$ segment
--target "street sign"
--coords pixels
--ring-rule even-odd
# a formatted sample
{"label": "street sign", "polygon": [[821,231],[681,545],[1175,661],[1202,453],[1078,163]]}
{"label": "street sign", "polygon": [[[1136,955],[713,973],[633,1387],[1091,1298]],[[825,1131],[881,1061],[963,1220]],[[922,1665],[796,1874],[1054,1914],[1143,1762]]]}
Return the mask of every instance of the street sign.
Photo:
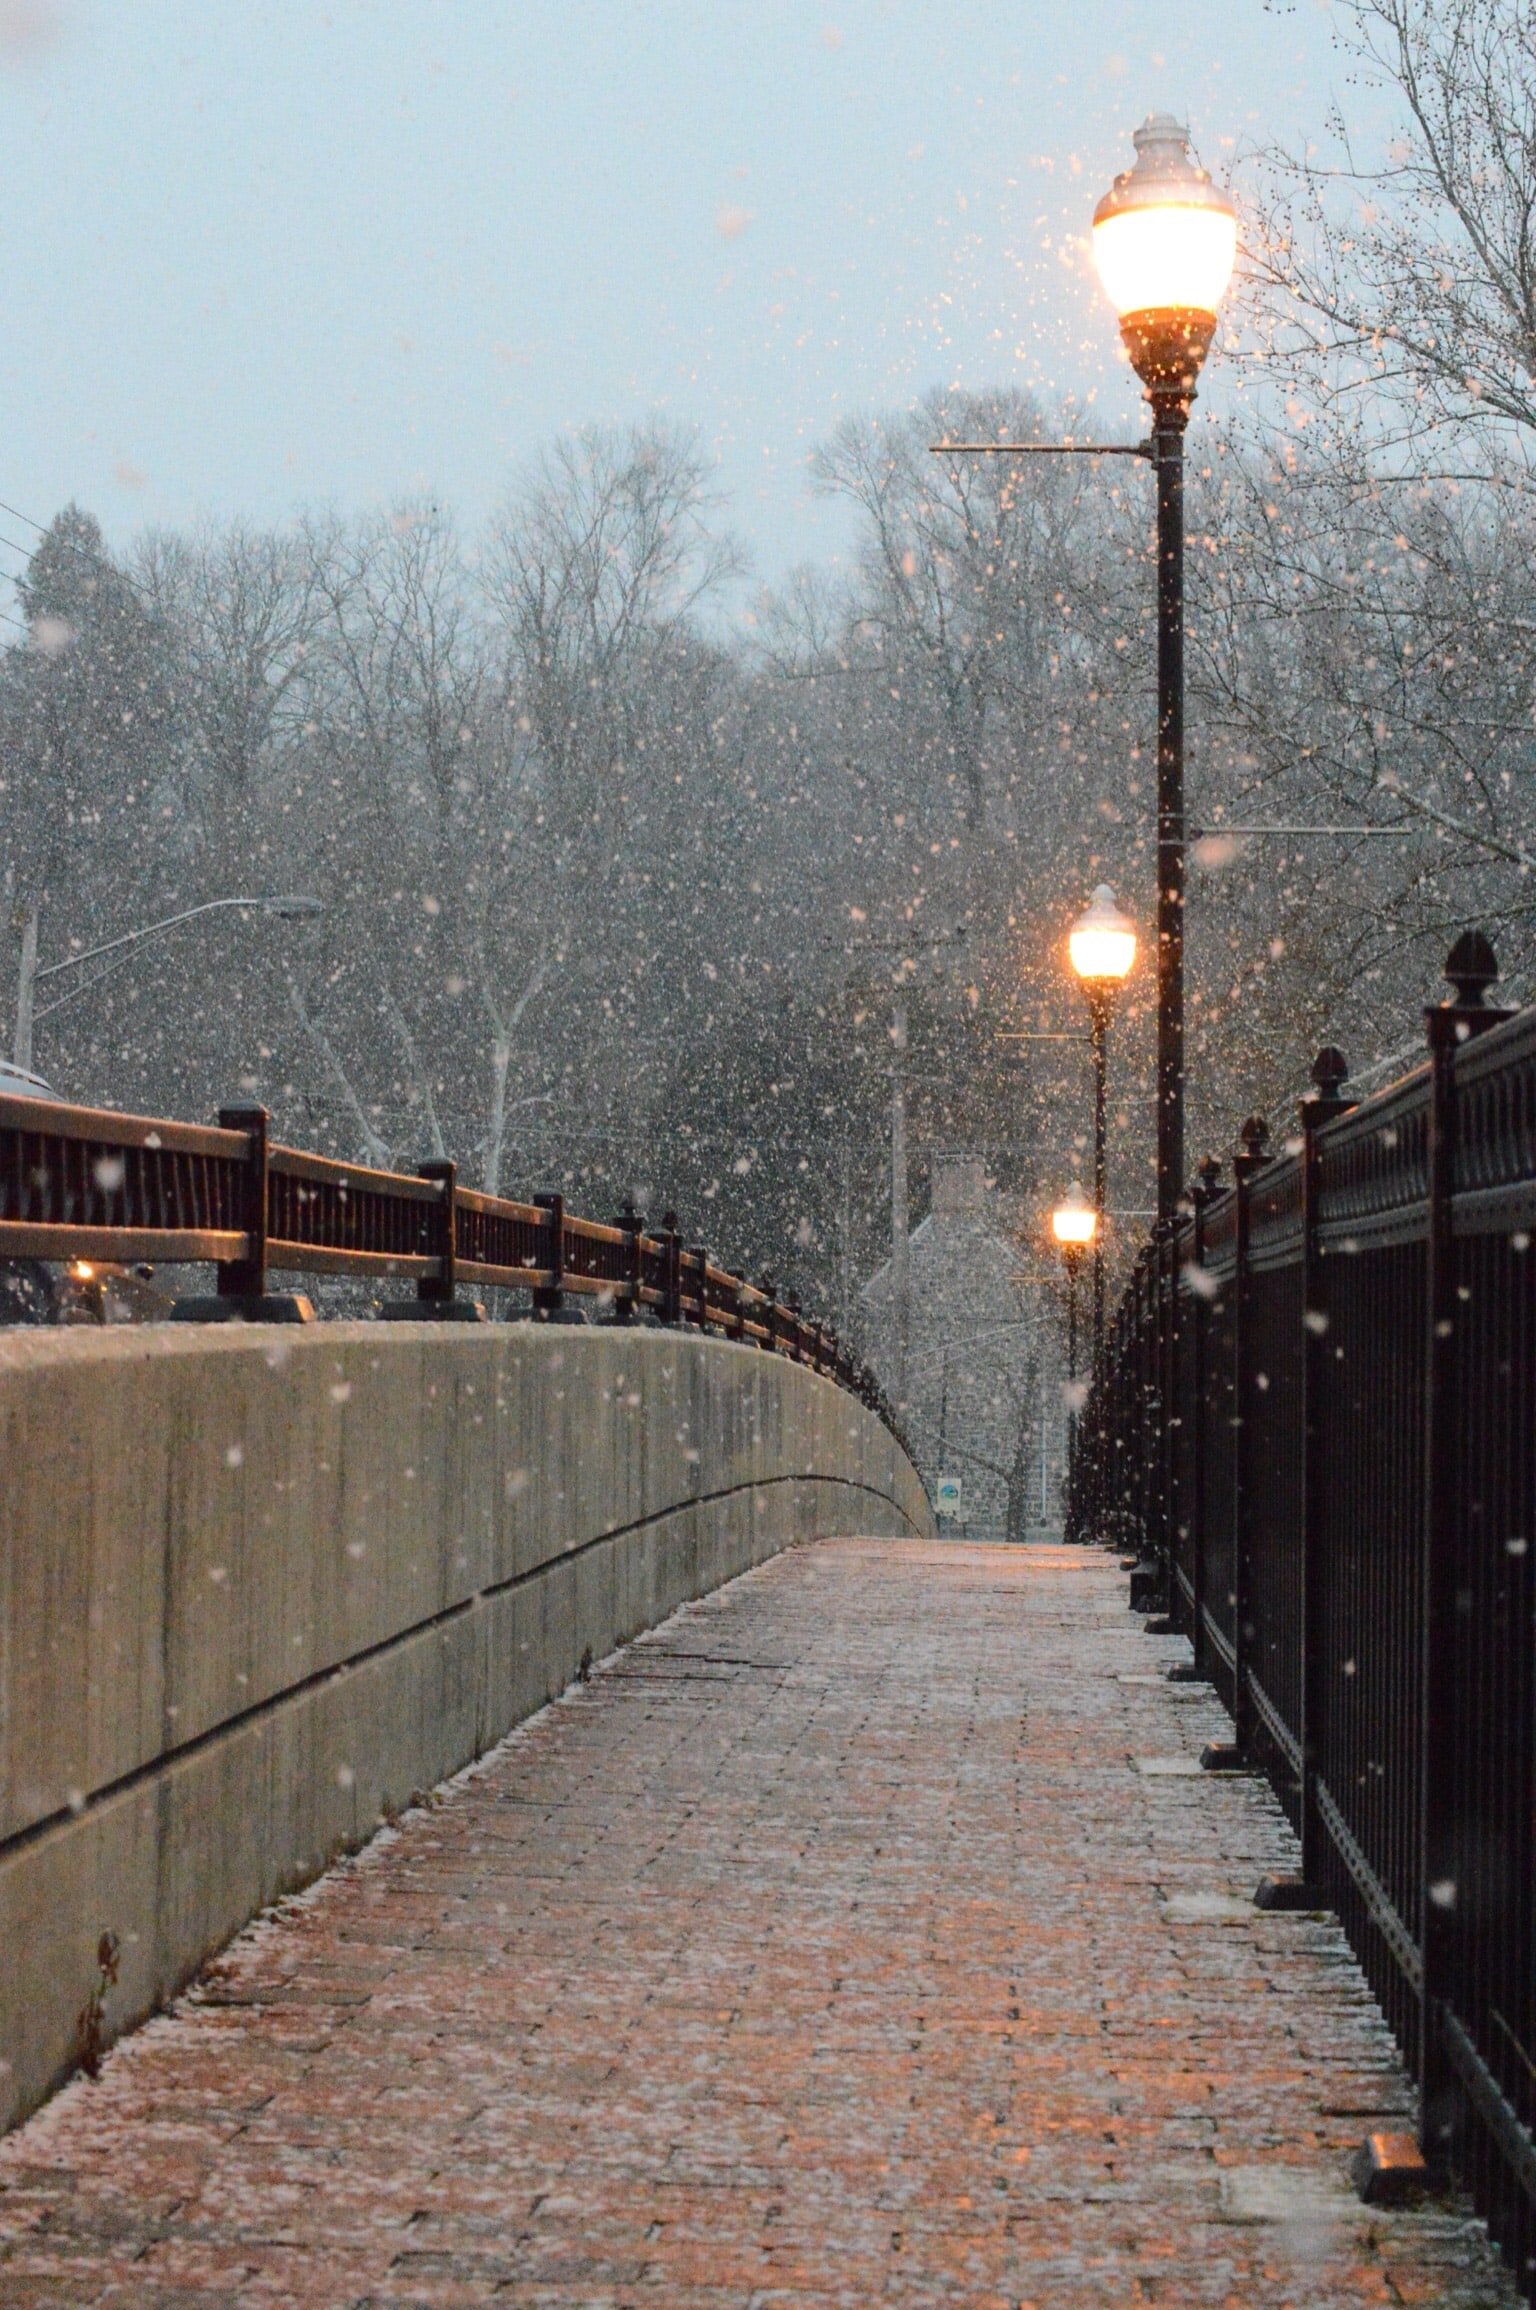
{"label": "street sign", "polygon": [[962,1483],[958,1477],[941,1475],[936,1479],[935,1496],[935,1512],[939,1518],[958,1519],[962,1516]]}

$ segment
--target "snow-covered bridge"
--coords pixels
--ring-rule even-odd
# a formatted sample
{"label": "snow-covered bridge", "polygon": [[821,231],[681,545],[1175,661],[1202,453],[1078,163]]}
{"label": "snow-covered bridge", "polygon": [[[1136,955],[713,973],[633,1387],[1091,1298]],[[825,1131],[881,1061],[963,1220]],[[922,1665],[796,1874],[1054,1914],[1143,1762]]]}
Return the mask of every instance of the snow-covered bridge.
{"label": "snow-covered bridge", "polygon": [[[987,2301],[1507,2301],[1492,2249],[1459,2199],[1364,2210],[1348,2184],[1363,2132],[1389,2177],[1416,2116],[1412,2085],[1326,1900],[1256,1905],[1259,1880],[1304,1877],[1278,1797],[1231,1763],[1219,1700],[1170,1629],[1149,1646],[1103,1546],[938,1544],[924,1490],[875,1388],[820,1327],[631,1213],[609,1228],[459,1190],[450,1167],[407,1182],[271,1147],[254,1117],[202,1134],[153,1125],[32,1105],[10,1128],[0,1247],[31,1257],[100,1248],[215,1261],[224,1288],[178,1324],[0,1339],[0,1406],[10,1507],[0,1551],[5,1711],[0,1859],[4,2110],[16,2130],[0,2157],[0,2300],[149,2303]],[[309,1323],[268,1274],[303,1268],[415,1280],[414,1321]],[[474,1322],[475,1282],[532,1292],[536,1322]],[[1135,1391],[1115,1406],[1121,1444],[1152,1431]],[[601,1303],[604,1325],[559,1323],[569,1293]]]}
{"label": "snow-covered bridge", "polygon": [[665,2304],[672,2310],[794,2303],[1022,2305],[1434,2303],[1444,2310],[1512,2301],[1482,2232],[1453,2200],[1399,2213],[1362,2207],[1346,2177],[1362,2127],[1407,2125],[1412,2100],[1391,2041],[1332,1920],[1255,1911],[1252,1884],[1291,1859],[1288,1829],[1259,1781],[1200,1773],[1199,1747],[1224,1721],[1208,1692],[1165,1680],[1177,1644],[1142,1635],[1113,1564],[1097,1551],[845,1538],[787,1549],[606,1660],[485,1759],[233,1944],[175,2010],[126,2041],[0,2149],[0,2300],[78,2305]]}

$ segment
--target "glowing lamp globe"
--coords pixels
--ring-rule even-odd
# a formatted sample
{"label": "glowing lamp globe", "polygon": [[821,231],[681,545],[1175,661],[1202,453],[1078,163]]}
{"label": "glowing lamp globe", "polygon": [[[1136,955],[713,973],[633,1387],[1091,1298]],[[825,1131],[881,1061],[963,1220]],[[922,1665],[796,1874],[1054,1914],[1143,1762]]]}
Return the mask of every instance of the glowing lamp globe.
{"label": "glowing lamp globe", "polygon": [[1119,910],[1112,887],[1102,883],[1093,891],[1089,904],[1070,929],[1068,944],[1072,968],[1088,986],[1116,986],[1127,977],[1135,961],[1137,942],[1134,924]]}
{"label": "glowing lamp globe", "polygon": [[1081,1249],[1092,1243],[1097,1230],[1097,1215],[1078,1186],[1074,1185],[1066,1193],[1051,1214],[1051,1228],[1056,1241],[1066,1251]]}
{"label": "glowing lamp globe", "polygon": [[1126,348],[1144,384],[1190,394],[1214,334],[1216,314],[1234,268],[1238,221],[1232,204],[1190,156],[1188,131],[1169,114],[1153,114],[1134,135],[1135,165],[1117,177],[1095,211],[1092,236],[1095,260],[1103,286],[1118,315]]}

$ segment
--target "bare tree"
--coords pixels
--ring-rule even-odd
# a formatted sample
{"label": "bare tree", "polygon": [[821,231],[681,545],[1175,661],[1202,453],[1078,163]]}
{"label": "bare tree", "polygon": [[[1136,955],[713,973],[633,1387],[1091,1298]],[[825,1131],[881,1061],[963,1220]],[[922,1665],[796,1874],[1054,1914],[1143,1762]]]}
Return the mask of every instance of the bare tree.
{"label": "bare tree", "polygon": [[1536,10],[1529,0],[1342,0],[1333,17],[1349,65],[1397,99],[1397,133],[1381,157],[1358,156],[1348,123],[1336,114],[1330,143],[1300,155],[1270,153],[1250,267],[1271,361],[1319,405],[1341,393],[1366,405],[1382,445],[1453,448],[1478,471],[1527,482],[1536,431]]}
{"label": "bare tree", "polygon": [[154,530],[141,540],[130,561],[132,581],[176,637],[181,695],[206,755],[206,782],[231,816],[247,812],[262,780],[272,774],[276,756],[296,738],[312,707],[313,655],[325,607],[315,535],[256,531],[239,522],[222,528],[207,523],[189,535]]}
{"label": "bare tree", "polygon": [[483,581],[499,625],[509,682],[533,734],[545,775],[544,805],[549,825],[564,837],[607,828],[623,814],[624,768],[633,755],[640,673],[690,632],[693,619],[741,567],[738,550],[712,533],[707,469],[693,437],[656,423],[614,434],[589,431],[558,443],[541,457],[490,526]]}

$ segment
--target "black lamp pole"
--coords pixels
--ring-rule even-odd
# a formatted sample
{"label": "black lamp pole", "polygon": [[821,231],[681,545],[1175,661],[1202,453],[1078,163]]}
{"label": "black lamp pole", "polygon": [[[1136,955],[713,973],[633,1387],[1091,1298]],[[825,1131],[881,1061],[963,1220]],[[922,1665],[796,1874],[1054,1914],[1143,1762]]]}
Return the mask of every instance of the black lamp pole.
{"label": "black lamp pole", "polygon": [[[1156,1166],[1159,1221],[1172,1222],[1184,1183],[1184,922],[1186,863],[1184,788],[1184,438],[1193,392],[1193,377],[1186,389],[1148,382],[1153,416],[1152,449],[1157,481],[1158,636],[1157,851],[1158,883],[1157,918],[1158,1012]],[[1099,1346],[1102,1342],[1102,1307],[1098,1308]]]}
{"label": "black lamp pole", "polygon": [[1153,414],[1149,450],[1157,485],[1157,944],[1158,1012],[1156,1152],[1158,1218],[1165,1226],[1177,1216],[1184,1187],[1184,926],[1186,873],[1185,776],[1184,557],[1184,437],[1201,367],[1214,334],[1214,316],[1190,309],[1128,314],[1121,322],[1122,337]]}
{"label": "black lamp pole", "polygon": [[1078,1308],[1077,1290],[1079,1269],[1082,1261],[1082,1245],[1068,1244],[1062,1247],[1068,1288],[1068,1401],[1069,1407],[1066,1506],[1066,1525],[1069,1533],[1074,1529],[1077,1486],[1078,1434],[1079,1423],[1076,1395],[1078,1330],[1077,1316]]}
{"label": "black lamp pole", "polygon": [[1096,1223],[1093,1245],[1093,1376],[1096,1381],[1102,1366],[1105,1326],[1105,1287],[1104,1250],[1107,1180],[1107,1036],[1112,996],[1105,987],[1089,984],[1085,989],[1089,1009],[1091,1045],[1094,1069],[1094,1204]]}

